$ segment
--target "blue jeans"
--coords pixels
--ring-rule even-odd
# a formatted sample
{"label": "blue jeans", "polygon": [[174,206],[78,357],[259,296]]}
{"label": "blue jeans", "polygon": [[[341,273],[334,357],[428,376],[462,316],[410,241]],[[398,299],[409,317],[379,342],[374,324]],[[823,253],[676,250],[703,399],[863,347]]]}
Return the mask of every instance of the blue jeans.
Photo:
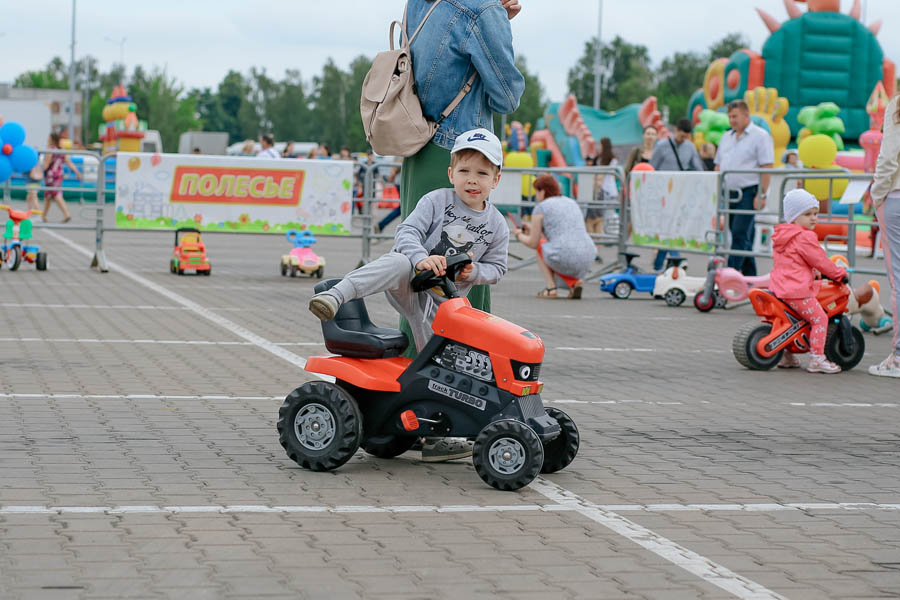
{"label": "blue jeans", "polygon": [[[729,226],[732,238],[732,249],[751,251],[755,230],[755,215],[749,214],[729,214]],[[747,276],[757,276],[757,271],[754,257],[733,255],[728,257],[728,266],[737,270]],[[733,210],[754,210],[754,200],[758,191],[758,185],[753,185],[741,189],[741,197],[739,201],[730,205]]]}
{"label": "blue jeans", "polygon": [[385,216],[377,225],[378,231],[382,231],[393,221],[398,218],[401,214],[401,210],[400,205]]}
{"label": "blue jeans", "polygon": [[664,268],[667,255],[671,255],[673,257],[680,257],[680,253],[677,251],[657,250],[657,252],[653,264],[653,271],[660,271]]}

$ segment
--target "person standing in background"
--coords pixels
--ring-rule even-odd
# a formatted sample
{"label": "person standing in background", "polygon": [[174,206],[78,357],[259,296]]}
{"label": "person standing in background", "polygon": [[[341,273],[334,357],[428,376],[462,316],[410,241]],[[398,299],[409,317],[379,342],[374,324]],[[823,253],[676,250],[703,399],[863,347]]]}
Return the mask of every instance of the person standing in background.
{"label": "person standing in background", "polygon": [[[429,192],[446,186],[449,155],[458,135],[466,131],[481,128],[493,131],[493,113],[507,114],[517,110],[526,82],[516,67],[510,22],[522,9],[517,0],[445,0],[434,6],[434,0],[408,0],[406,31],[411,35],[419,26],[430,9],[434,8],[410,48],[417,92],[425,117],[435,122],[472,76],[476,75],[469,91],[450,114],[441,121],[432,140],[414,155],[404,158],[400,175],[401,217],[405,219],[414,209],[419,199]],[[491,307],[489,287],[478,284],[469,291],[468,299],[475,308],[489,312]],[[409,333],[408,325],[401,323],[401,329]]]}
{"label": "person standing in background", "polygon": [[[747,103],[742,100],[734,100],[728,104],[728,117],[732,129],[722,136],[715,159],[716,170],[722,171],[772,168],[774,160],[773,140],[766,130],[752,123]],[[770,174],[726,174],[724,184],[731,210],[758,211],[765,208]],[[755,218],[754,214],[729,214],[733,250],[751,251],[754,238]],[[751,277],[757,274],[755,259],[751,256],[730,255],[727,265]]]}
{"label": "person standing in background", "polygon": [[892,353],[878,365],[870,366],[869,373],[873,375],[900,378],[900,313],[898,301],[900,281],[900,103],[899,96],[895,96],[885,109],[884,136],[876,164],[875,177],[870,189],[871,199],[882,235],[885,240],[884,247],[885,268],[891,285],[891,302],[893,326]]}

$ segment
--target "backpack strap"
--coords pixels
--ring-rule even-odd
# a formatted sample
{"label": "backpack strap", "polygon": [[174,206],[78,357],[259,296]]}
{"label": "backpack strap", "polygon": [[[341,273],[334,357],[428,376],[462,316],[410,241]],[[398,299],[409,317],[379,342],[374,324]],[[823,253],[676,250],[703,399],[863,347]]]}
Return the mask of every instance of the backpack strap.
{"label": "backpack strap", "polygon": [[441,123],[457,106],[471,89],[475,79],[478,74],[476,70],[467,81],[450,104],[442,111],[436,123]]}
{"label": "backpack strap", "polygon": [[394,25],[401,24],[401,48],[408,48],[409,46],[416,37],[429,17],[442,0],[434,0],[431,7],[425,15],[417,28],[411,36],[407,36],[407,16],[409,0],[406,2],[402,23],[395,21],[392,22],[390,28],[390,49],[394,51]]}

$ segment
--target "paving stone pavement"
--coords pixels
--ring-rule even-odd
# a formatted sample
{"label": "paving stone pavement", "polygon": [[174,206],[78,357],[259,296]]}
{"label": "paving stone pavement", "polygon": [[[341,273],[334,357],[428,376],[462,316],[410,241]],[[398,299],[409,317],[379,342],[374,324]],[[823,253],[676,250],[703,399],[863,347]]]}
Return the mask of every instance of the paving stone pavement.
{"label": "paving stone pavement", "polygon": [[[689,306],[673,309],[645,296],[619,302],[589,284],[581,301],[536,299],[541,280],[535,266],[511,272],[493,292],[494,312],[539,334],[546,345],[544,401],[571,413],[582,433],[581,451],[572,466],[516,493],[497,492],[483,484],[468,461],[425,465],[414,451],[390,461],[359,454],[336,472],[311,473],[292,464],[278,443],[275,422],[281,398],[313,376],[272,352],[280,349],[302,358],[324,352],[318,322],[305,308],[315,280],[282,278],[276,267],[287,242],[278,236],[206,235],[214,272],[210,278],[168,274],[171,233],[110,231],[105,238],[112,271],[99,275],[76,247],[92,248],[91,232],[37,232],[50,257],[48,272],[0,270],[0,597],[12,599],[175,598],[841,598],[900,598],[900,388],[897,381],[869,377],[864,368],[887,355],[890,340],[866,334],[867,354],[860,368],[836,376],[746,371],[731,357],[731,337],[754,314],[748,306],[702,315]],[[315,249],[327,258],[327,276],[340,276],[359,261],[359,240],[321,238]],[[376,322],[391,326],[396,319],[384,299],[373,297],[368,308]],[[211,310],[220,320],[212,321],[189,306]],[[692,257],[690,271],[699,274],[704,261]],[[275,345],[262,348],[252,335]]]}

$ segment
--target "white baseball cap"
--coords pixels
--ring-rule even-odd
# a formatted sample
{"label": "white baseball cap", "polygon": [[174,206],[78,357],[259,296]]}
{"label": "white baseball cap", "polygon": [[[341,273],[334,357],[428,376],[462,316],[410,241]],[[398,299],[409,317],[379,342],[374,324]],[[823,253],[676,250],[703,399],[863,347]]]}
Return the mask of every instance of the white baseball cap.
{"label": "white baseball cap", "polygon": [[489,161],[497,166],[501,166],[503,161],[503,153],[500,140],[491,132],[483,128],[479,128],[464,132],[457,137],[450,154],[452,154],[464,149],[474,149],[482,153]]}

